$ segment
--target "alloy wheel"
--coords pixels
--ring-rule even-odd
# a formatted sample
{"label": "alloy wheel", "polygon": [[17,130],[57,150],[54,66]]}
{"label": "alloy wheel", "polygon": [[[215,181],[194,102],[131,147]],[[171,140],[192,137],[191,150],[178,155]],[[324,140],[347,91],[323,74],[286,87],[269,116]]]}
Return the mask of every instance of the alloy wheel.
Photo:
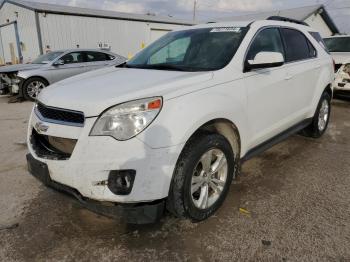
{"label": "alloy wheel", "polygon": [[322,103],[319,114],[318,121],[318,126],[320,132],[324,131],[327,125],[329,116],[329,104],[327,100],[324,100]]}
{"label": "alloy wheel", "polygon": [[42,89],[45,88],[45,84],[40,81],[31,81],[33,82],[29,83],[26,89],[27,93],[29,97],[35,100],[38,96]]}
{"label": "alloy wheel", "polygon": [[227,180],[228,174],[228,169],[227,160],[225,154],[221,150],[217,149],[211,149],[202,155],[194,170],[192,177],[191,189],[191,193],[193,204],[199,209],[203,210],[211,207],[220,197],[224,189]]}

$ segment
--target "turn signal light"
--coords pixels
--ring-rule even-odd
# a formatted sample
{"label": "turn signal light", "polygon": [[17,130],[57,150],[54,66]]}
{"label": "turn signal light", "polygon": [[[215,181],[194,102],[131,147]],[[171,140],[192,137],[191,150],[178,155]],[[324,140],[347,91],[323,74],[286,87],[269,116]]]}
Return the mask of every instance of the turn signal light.
{"label": "turn signal light", "polygon": [[155,100],[151,102],[148,103],[148,107],[146,107],[150,110],[155,109],[160,109],[162,105],[162,103],[161,99],[156,99],[158,100]]}

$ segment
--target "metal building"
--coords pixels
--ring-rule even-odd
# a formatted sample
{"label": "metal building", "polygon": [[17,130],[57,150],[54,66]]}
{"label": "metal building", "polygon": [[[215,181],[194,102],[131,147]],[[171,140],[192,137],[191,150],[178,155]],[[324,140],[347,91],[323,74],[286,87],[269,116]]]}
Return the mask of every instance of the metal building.
{"label": "metal building", "polygon": [[170,17],[161,17],[150,15],[141,15],[73,7],[33,2],[28,2],[20,0],[4,0],[0,7],[0,64],[9,63],[28,62],[34,59],[40,54],[52,50],[81,47],[82,48],[105,48],[126,57],[134,54],[140,50],[143,46],[148,44],[168,32],[186,26],[191,25],[192,22],[174,19]]}

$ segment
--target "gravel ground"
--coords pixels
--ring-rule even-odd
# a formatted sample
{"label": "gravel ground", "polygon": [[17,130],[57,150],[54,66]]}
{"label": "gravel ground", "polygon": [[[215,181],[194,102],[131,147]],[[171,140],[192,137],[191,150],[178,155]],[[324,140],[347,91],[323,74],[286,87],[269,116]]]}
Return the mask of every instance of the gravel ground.
{"label": "gravel ground", "polygon": [[[32,107],[32,103],[7,104],[7,98],[0,97],[0,161],[0,261],[171,261],[350,261],[350,131],[350,102],[335,100],[330,127],[322,139],[316,140],[295,136],[244,164],[242,174],[232,186],[228,198],[223,206],[215,216],[204,222],[195,224],[174,218],[167,213],[159,224],[144,226],[132,226],[94,214],[84,209],[73,199],[43,186],[28,174],[26,168],[25,155],[27,150],[24,144],[28,116]],[[240,207],[246,209],[250,214],[239,212]]]}

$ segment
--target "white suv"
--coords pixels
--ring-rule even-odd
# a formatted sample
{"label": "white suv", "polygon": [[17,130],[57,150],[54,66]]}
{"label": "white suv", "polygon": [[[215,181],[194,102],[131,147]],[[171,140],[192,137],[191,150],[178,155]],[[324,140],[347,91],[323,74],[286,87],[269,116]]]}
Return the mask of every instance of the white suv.
{"label": "white suv", "polygon": [[199,221],[209,217],[221,206],[238,171],[241,162],[249,159],[290,135],[302,130],[304,134],[316,138],[320,137],[326,130],[330,115],[332,91],[331,84],[334,77],[332,58],[310,34],[313,30],[307,26],[289,22],[267,20],[263,21],[224,23],[200,25],[169,33],[142,51],[121,67],[112,67],[77,76],[52,85],[41,93],[31,115],[28,133],[28,145],[30,153],[27,157],[30,172],[47,185],[73,194],[89,208],[98,212],[111,215],[122,213],[128,223],[147,223],[155,221],[166,208],[178,217]]}
{"label": "white suv", "polygon": [[338,96],[350,97],[350,35],[341,35],[325,38],[324,41],[335,62],[336,77],[334,83],[334,94]]}

